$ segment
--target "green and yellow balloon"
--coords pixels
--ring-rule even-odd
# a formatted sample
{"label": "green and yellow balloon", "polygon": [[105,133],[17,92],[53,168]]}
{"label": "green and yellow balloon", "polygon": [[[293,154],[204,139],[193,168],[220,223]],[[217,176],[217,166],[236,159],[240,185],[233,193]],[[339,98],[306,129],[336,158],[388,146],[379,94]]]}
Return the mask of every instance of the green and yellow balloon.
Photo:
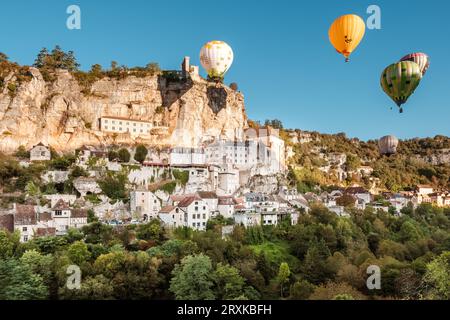
{"label": "green and yellow balloon", "polygon": [[410,61],[400,61],[402,62],[395,63],[387,67],[383,72],[381,78],[381,85],[384,91],[397,105],[402,113],[403,111],[402,105],[406,103],[409,98],[414,92],[420,83],[423,75],[420,67],[417,63]]}

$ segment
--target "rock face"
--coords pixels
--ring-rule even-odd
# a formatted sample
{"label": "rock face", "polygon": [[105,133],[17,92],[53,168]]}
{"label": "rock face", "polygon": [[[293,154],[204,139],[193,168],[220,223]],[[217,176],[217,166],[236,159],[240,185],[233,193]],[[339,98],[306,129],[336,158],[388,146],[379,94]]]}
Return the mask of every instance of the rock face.
{"label": "rock face", "polygon": [[[120,80],[104,78],[94,83],[86,95],[75,78],[69,73],[62,70],[58,71],[54,82],[50,83],[44,80],[38,69],[30,68],[32,76],[31,81],[23,82],[12,96],[8,90],[8,82],[4,83],[0,98],[0,152],[12,152],[22,145],[28,148],[41,142],[50,145],[58,151],[71,151],[86,144],[98,146],[115,144],[129,144],[143,143],[149,146],[173,146],[194,147],[209,139],[220,135],[227,138],[232,138],[236,131],[248,127],[243,95],[223,85],[210,83],[202,79],[173,80],[159,76],[140,78],[132,76]],[[153,129],[150,135],[134,138],[127,134],[108,134],[101,131],[99,118],[107,116],[122,117],[137,120],[152,121],[158,128]],[[15,81],[12,75],[4,80]]]}

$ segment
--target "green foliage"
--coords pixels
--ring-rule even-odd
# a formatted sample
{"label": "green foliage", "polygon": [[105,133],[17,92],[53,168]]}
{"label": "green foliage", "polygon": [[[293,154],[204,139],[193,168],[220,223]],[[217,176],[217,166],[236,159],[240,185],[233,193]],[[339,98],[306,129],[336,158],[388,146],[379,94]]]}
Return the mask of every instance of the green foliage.
{"label": "green foliage", "polygon": [[275,129],[283,129],[283,125],[281,121],[277,119],[272,119],[274,120],[265,120],[265,122],[264,126],[269,126]]}
{"label": "green foliage", "polygon": [[446,251],[427,265],[426,268],[426,273],[424,277],[424,281],[431,286],[431,287],[428,293],[430,299],[435,299],[450,300],[450,251]]}
{"label": "green foliage", "polygon": [[141,144],[136,147],[135,156],[134,154],[134,159],[139,162],[142,163],[144,162],[148,153],[148,149],[143,145]]}
{"label": "green foliage", "polygon": [[280,288],[280,294],[282,298],[284,295],[284,286],[289,282],[289,278],[291,274],[291,272],[288,264],[284,262],[280,264],[279,271],[277,276],[277,280],[279,284]]}
{"label": "green foliage", "polygon": [[40,300],[48,298],[48,291],[41,276],[33,272],[28,265],[13,259],[9,259],[7,260],[0,260],[0,300]]}
{"label": "green foliage", "polygon": [[18,157],[19,158],[25,159],[29,159],[30,155],[30,152],[26,150],[27,149],[23,146],[19,146],[19,147],[15,153],[14,152],[14,156]]}
{"label": "green foliage", "polygon": [[118,154],[117,154],[120,161],[120,162],[124,163],[128,163],[130,160],[131,156],[129,152],[126,148],[121,148],[118,152]]}
{"label": "green foliage", "polygon": [[229,265],[224,265],[221,263],[219,263],[216,268],[213,277],[215,284],[216,290],[216,295],[217,299],[222,300],[230,300],[239,298],[242,299],[245,295],[244,288],[245,290],[245,279],[239,274],[239,270]]}
{"label": "green foliage", "polygon": [[169,194],[173,194],[177,185],[178,184],[174,181],[171,181],[164,184],[159,187],[158,186],[158,190],[161,190],[168,193]]}
{"label": "green foliage", "polygon": [[211,261],[209,257],[202,254],[188,256],[182,259],[180,264],[176,265],[172,273],[173,277],[170,282],[170,290],[175,296],[176,300],[211,300],[215,298],[215,295],[213,289],[214,284],[213,269]]}
{"label": "green foliage", "polygon": [[189,180],[189,172],[190,171],[173,169],[172,172],[174,178],[184,186],[186,185]]}
{"label": "green foliage", "polygon": [[126,184],[128,179],[126,175],[122,173],[116,174],[109,174],[102,178],[97,181],[98,184],[104,194],[113,200],[118,200],[127,201],[128,197],[127,195]]}

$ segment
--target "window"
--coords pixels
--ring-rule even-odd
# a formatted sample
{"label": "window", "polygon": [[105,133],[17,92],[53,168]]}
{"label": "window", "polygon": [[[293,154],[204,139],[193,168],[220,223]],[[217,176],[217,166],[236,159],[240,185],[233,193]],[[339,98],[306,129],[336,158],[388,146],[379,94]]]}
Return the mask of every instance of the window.
{"label": "window", "polygon": [[22,230],[22,231],[26,232],[27,231],[27,227],[23,227]]}
{"label": "window", "polygon": [[56,216],[61,216],[62,215],[62,211],[60,210],[56,210],[55,213]]}
{"label": "window", "polygon": [[206,214],[203,214],[203,219],[206,219]]}
{"label": "window", "polygon": [[196,211],[198,211],[198,207],[196,205],[195,210]]}
{"label": "window", "polygon": [[28,236],[25,235],[23,238],[24,242],[27,242],[28,240]]}
{"label": "window", "polygon": [[201,217],[201,215],[199,214],[197,214],[197,219],[200,219]]}

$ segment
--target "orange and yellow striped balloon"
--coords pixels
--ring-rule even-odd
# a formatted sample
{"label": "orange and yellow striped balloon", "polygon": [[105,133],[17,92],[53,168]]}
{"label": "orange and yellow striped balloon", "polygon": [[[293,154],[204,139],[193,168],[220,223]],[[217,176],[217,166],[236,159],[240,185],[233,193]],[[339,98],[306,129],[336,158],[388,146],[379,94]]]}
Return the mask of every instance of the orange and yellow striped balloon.
{"label": "orange and yellow striped balloon", "polygon": [[337,52],[345,56],[347,62],[349,61],[349,57],[353,51],[357,48],[364,36],[365,32],[365,23],[362,18],[353,14],[345,15],[340,17],[334,21],[329,30],[329,39],[331,43],[335,48]]}

